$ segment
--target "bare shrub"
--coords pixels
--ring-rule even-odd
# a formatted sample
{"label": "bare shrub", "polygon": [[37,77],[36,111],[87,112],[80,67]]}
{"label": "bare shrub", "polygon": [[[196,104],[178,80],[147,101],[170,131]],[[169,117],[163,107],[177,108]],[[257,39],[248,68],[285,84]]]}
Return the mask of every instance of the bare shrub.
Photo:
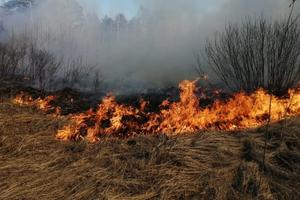
{"label": "bare shrub", "polygon": [[264,88],[277,94],[283,94],[290,88],[296,85],[300,80],[300,31],[298,23],[298,18],[294,18],[290,15],[287,20],[271,22],[267,21],[264,17],[256,18],[247,18],[240,24],[230,24],[226,26],[224,32],[216,34],[214,39],[207,41],[205,50],[208,60],[208,64],[214,71],[220,80],[231,90],[244,90],[250,92],[259,88]]}
{"label": "bare shrub", "polygon": [[97,92],[95,93],[99,92],[101,85],[101,80],[100,71],[98,70],[96,70],[95,73],[93,80],[93,84],[92,82],[93,86],[94,92]]}
{"label": "bare shrub", "polygon": [[30,50],[29,59],[29,66],[30,70],[29,71],[29,75],[33,81],[36,81],[40,90],[45,90],[51,81],[54,81],[55,75],[58,70],[61,66],[62,62],[61,59],[56,58],[56,57],[46,50],[38,49],[36,47],[32,46]]}
{"label": "bare shrub", "polygon": [[16,73],[25,56],[26,56],[26,44],[20,40],[18,40],[14,37],[12,37],[7,40],[8,41],[0,42],[0,79],[8,78],[12,78]]}
{"label": "bare shrub", "polygon": [[31,86],[39,88],[41,90],[54,90],[63,87],[82,89],[88,89],[92,91],[100,90],[99,89],[101,83],[99,69],[96,65],[91,64],[80,57],[76,59],[64,59],[64,57],[51,52],[48,48],[43,48],[48,45],[41,45],[38,41],[33,41],[32,36],[26,32],[17,34],[13,32],[9,32],[8,37],[4,40],[0,41],[0,79],[15,78],[22,81],[23,84],[27,84]]}
{"label": "bare shrub", "polygon": [[[74,88],[82,88],[86,87],[86,85],[89,79],[92,80],[93,76],[91,78],[92,72],[96,72],[96,76],[100,77],[99,76],[99,72],[97,72],[96,69],[96,65],[91,65],[86,62],[84,62],[82,58],[78,58],[78,59],[66,61],[63,68],[62,69],[62,81],[63,87]],[[91,86],[94,86],[94,82],[93,85]]]}

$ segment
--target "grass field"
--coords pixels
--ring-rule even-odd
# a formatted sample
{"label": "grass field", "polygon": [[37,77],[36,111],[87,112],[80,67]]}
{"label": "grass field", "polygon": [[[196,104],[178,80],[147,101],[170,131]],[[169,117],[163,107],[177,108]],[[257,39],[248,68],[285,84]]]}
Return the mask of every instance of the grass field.
{"label": "grass field", "polygon": [[286,127],[282,130],[282,122],[271,125],[268,137],[265,168],[263,164],[264,127],[253,130],[229,133],[211,132],[170,137],[162,135],[141,136],[125,140],[113,138],[108,138],[97,144],[91,144],[87,142],[62,142],[55,139],[56,132],[69,120],[65,117],[55,117],[47,116],[34,108],[17,106],[4,99],[0,104],[0,199],[124,199],[267,199],[300,199],[300,117],[286,120]]}

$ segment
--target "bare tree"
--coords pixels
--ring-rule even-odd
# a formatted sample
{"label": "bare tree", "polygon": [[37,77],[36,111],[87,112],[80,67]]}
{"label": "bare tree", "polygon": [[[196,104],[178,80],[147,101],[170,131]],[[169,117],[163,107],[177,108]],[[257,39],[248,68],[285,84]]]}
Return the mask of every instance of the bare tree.
{"label": "bare tree", "polygon": [[93,81],[93,88],[95,93],[99,92],[101,83],[101,79],[99,70],[96,70],[95,73]]}
{"label": "bare tree", "polygon": [[208,60],[208,65],[212,68],[222,82],[223,81],[231,90],[239,90],[252,91],[260,88],[264,88],[277,94],[285,93],[288,89],[294,86],[300,81],[300,31],[298,23],[298,17],[292,17],[292,11],[288,18],[282,21],[268,22],[264,17],[256,18],[247,18],[240,24],[230,24],[226,26],[224,32],[218,33],[213,40],[207,42],[205,50]]}
{"label": "bare tree", "polygon": [[94,72],[96,67],[96,66],[88,64],[89,63],[84,62],[82,58],[78,58],[78,59],[66,61],[64,67],[62,68],[63,70],[62,74],[63,74],[62,80],[63,84],[63,87],[67,87],[71,88],[83,86],[87,80],[88,79],[90,78],[91,72]]}
{"label": "bare tree", "polygon": [[[81,57],[74,59],[65,60],[62,55],[61,57],[48,50],[47,45],[41,45],[41,43],[32,39],[32,34],[25,32],[15,34],[12,30],[5,40],[0,41],[0,79],[13,79],[17,78],[22,81],[22,84],[27,84],[34,87],[38,87],[42,91],[50,89],[57,89],[61,87],[65,87],[81,89],[89,89],[94,91],[98,91],[101,83],[101,79],[98,66],[90,64],[87,60],[83,60]],[[45,36],[46,40],[51,36]]]}
{"label": "bare tree", "polygon": [[12,78],[16,73],[22,61],[26,55],[26,47],[25,43],[20,40],[18,40],[13,36],[4,42],[0,42],[0,77],[1,79],[6,78]]}
{"label": "bare tree", "polygon": [[30,73],[31,78],[36,81],[38,82],[38,86],[40,90],[45,90],[49,83],[53,80],[56,73],[61,66],[62,62],[61,59],[57,59],[54,55],[45,50],[38,49],[33,46],[32,45],[30,52],[30,60],[29,64],[31,68]]}

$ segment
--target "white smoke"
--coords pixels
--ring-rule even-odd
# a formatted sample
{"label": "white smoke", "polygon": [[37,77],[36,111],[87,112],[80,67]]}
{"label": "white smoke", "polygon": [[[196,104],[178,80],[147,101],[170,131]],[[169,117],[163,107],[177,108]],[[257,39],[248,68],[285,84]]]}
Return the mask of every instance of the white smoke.
{"label": "white smoke", "polygon": [[[238,22],[247,15],[258,16],[262,14],[271,19],[286,16],[289,11],[289,0],[163,0],[135,0],[141,7],[136,16],[125,24],[120,23],[113,28],[105,26],[101,22],[104,16],[101,12],[101,1],[93,0],[41,0],[37,5],[25,12],[11,14],[2,19],[6,25],[18,32],[26,31],[31,32],[41,47],[49,49],[56,54],[74,58],[81,57],[91,64],[97,64],[101,69],[103,80],[114,85],[125,85],[132,88],[141,86],[150,87],[162,86],[175,83],[179,80],[196,76],[194,68],[195,58],[195,53],[199,51],[207,38],[211,36],[215,31],[221,31],[227,22]],[[112,4],[118,5],[118,0],[111,0]],[[297,2],[295,13],[300,10]]]}

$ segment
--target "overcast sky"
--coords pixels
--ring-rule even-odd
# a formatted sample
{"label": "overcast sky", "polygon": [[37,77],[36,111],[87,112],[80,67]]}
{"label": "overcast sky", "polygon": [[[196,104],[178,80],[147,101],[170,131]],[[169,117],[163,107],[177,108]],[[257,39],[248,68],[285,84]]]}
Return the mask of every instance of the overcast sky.
{"label": "overcast sky", "polygon": [[[164,6],[167,4],[171,8],[179,2],[184,6],[188,6],[192,4],[195,9],[208,11],[212,11],[217,10],[227,4],[240,5],[242,9],[246,9],[250,8],[250,9],[257,5],[256,9],[258,10],[263,6],[270,6],[270,2],[274,4],[274,7],[278,6],[278,4],[287,5],[289,0],[258,0],[260,1],[254,0],[178,0],[158,0],[160,1],[154,0],[78,0],[87,5],[93,5],[93,9],[97,9],[103,15],[111,15],[113,16],[119,13],[123,13],[129,18],[135,16],[141,6],[153,5],[158,6]],[[266,7],[262,7],[264,9],[269,9]]]}
{"label": "overcast sky", "polygon": [[[131,18],[135,16],[141,6],[145,6],[153,4],[154,1],[157,6],[158,1],[144,0],[78,0],[82,4],[87,6],[94,10],[98,10],[100,15],[105,15],[114,16],[119,13],[123,13],[129,18]],[[197,1],[193,1],[193,2],[197,8],[198,9],[203,9],[207,11],[218,9],[226,0],[195,0]],[[171,9],[172,5],[172,0],[162,0],[161,2],[162,6],[166,4],[166,1],[170,6]],[[192,1],[188,0],[186,2],[182,1],[183,3],[188,5]]]}

